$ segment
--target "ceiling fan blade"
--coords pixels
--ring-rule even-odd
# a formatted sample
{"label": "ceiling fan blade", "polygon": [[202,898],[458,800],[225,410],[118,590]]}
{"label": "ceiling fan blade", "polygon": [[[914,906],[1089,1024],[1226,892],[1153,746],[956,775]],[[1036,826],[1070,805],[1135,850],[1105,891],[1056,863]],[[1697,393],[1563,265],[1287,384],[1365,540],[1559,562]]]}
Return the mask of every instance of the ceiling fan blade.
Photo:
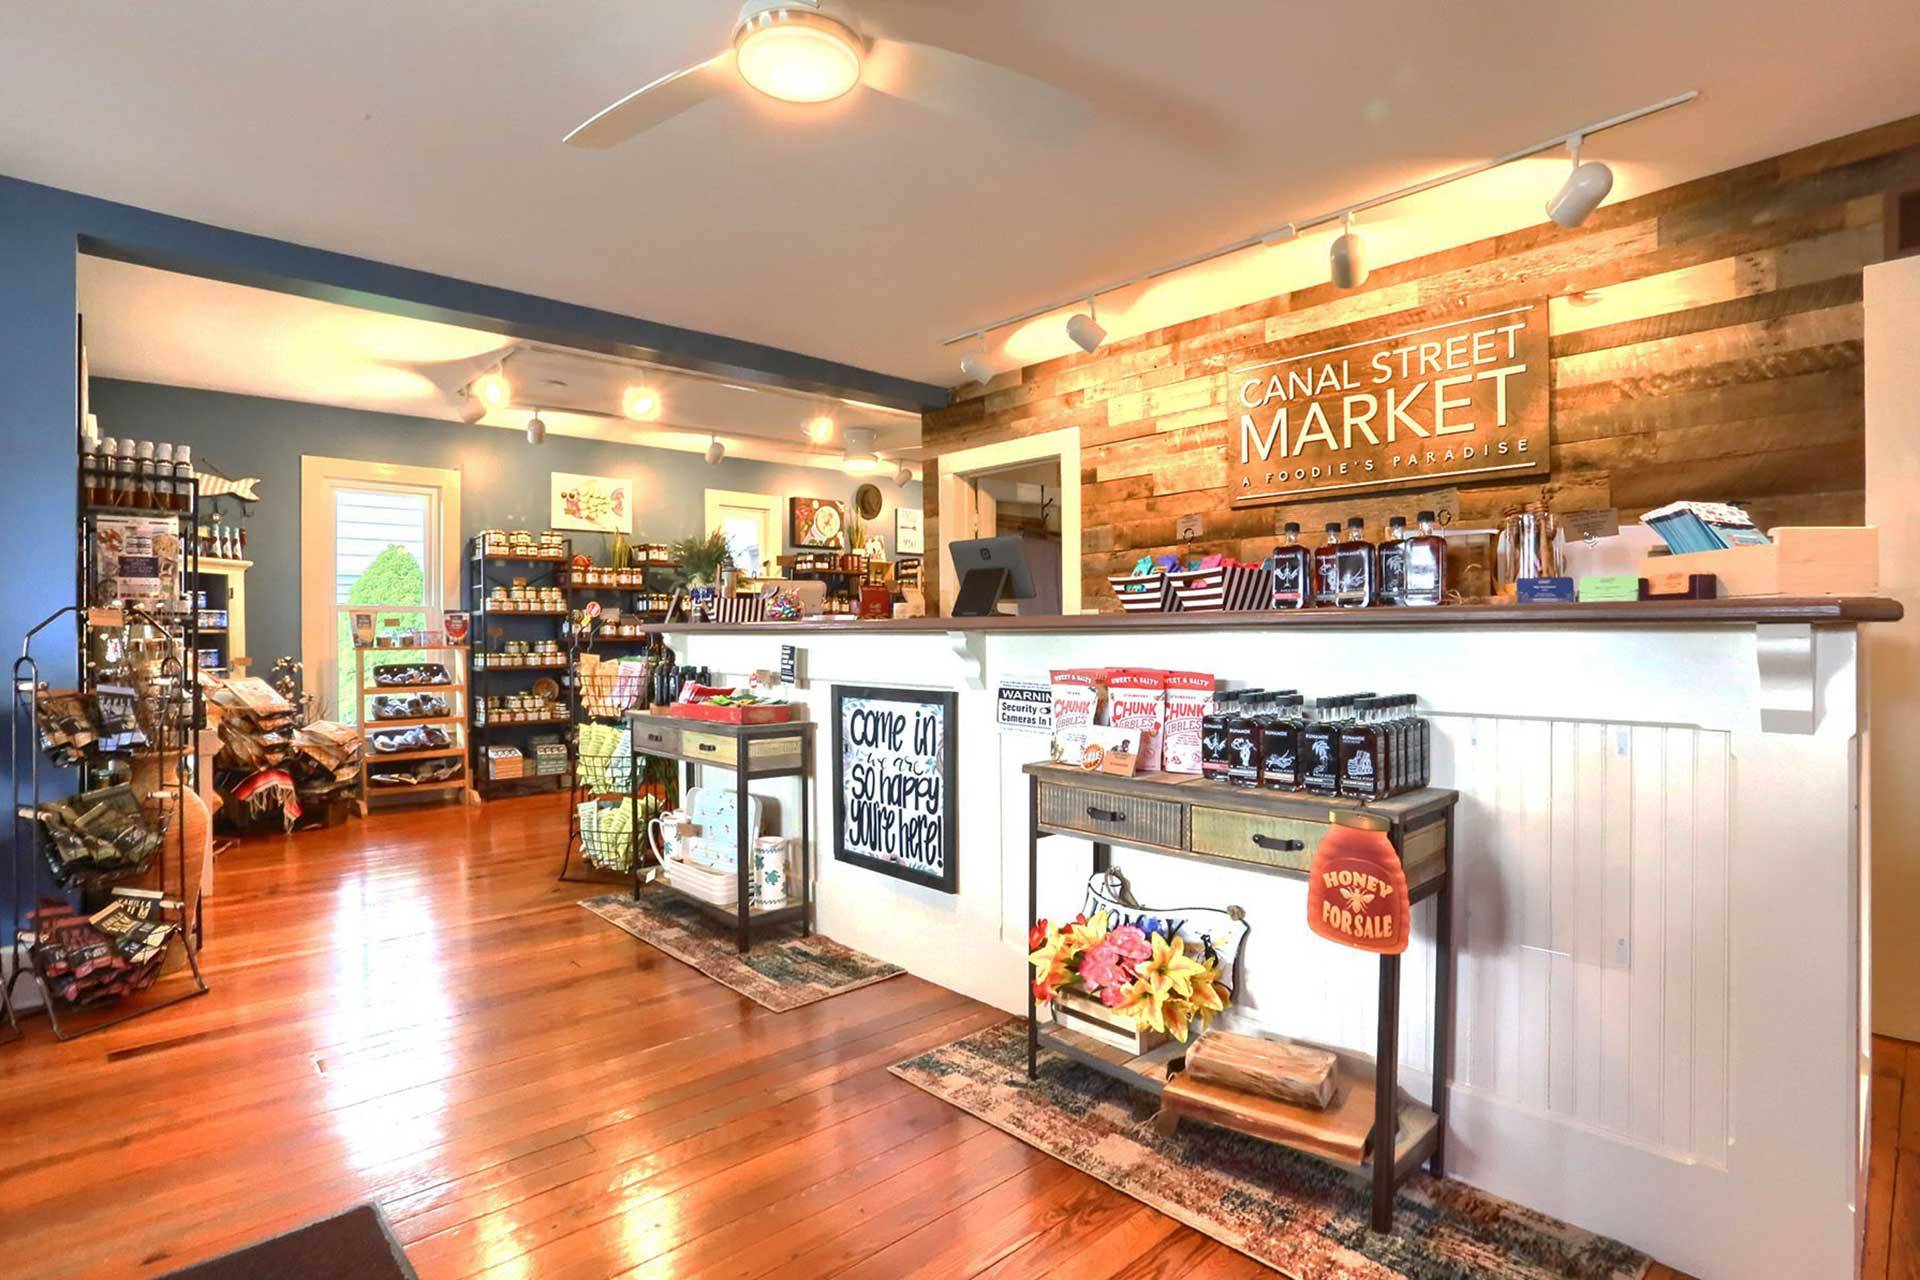
{"label": "ceiling fan blade", "polygon": [[603,149],[616,146],[720,93],[732,71],[733,53],[729,50],[707,61],[663,76],[617,101],[575,128],[563,139],[566,144],[587,149]]}
{"label": "ceiling fan blade", "polygon": [[865,65],[864,82],[873,89],[960,119],[982,121],[995,128],[1054,145],[1065,144],[1084,127],[1091,115],[1088,102],[1071,92],[1003,66],[938,46],[891,39],[875,39]]}

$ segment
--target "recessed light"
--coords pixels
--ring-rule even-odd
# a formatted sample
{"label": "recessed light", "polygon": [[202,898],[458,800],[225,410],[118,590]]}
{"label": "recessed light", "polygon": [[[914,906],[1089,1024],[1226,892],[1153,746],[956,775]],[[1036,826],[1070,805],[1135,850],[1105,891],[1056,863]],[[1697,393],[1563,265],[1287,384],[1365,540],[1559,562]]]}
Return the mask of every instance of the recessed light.
{"label": "recessed light", "polygon": [[632,385],[625,389],[622,399],[622,411],[629,419],[646,420],[658,416],[661,406],[660,394],[648,386]]}
{"label": "recessed light", "polygon": [[804,429],[806,437],[815,444],[824,444],[832,438],[835,425],[831,416],[821,414],[810,420]]}

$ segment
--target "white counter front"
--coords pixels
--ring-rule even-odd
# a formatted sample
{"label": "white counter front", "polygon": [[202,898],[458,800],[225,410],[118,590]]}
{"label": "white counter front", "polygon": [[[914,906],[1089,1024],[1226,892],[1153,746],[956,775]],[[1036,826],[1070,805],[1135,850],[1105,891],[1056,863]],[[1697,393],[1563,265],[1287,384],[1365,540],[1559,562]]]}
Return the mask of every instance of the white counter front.
{"label": "white counter front", "polygon": [[[681,659],[733,675],[778,666],[783,642],[801,648],[806,714],[821,723],[815,839],[820,930],[836,939],[1010,1012],[1025,1013],[1027,790],[1020,767],[1046,754],[1047,739],[996,728],[995,684],[1067,666],[1153,666],[1210,672],[1232,686],[1416,693],[1435,726],[1434,784],[1460,790],[1454,897],[1456,1036],[1450,1079],[1449,1175],[1636,1246],[1703,1279],[1853,1275],[1864,1181],[1863,754],[1866,744],[1858,631],[1851,620],[1797,621],[1785,611],[1742,619],[1724,612],[1661,615],[1658,626],[1620,620],[1411,625],[1314,624],[1207,626],[1195,617],[1059,629],[692,628],[668,634]],[[835,683],[958,690],[958,894],[948,895],[833,859],[831,697]],[[1377,972],[1372,957],[1328,944],[1306,930],[1303,883],[1115,848],[1114,858],[1146,905],[1241,905],[1251,925],[1238,1014],[1270,1030],[1371,1050]],[[1417,1095],[1431,1086],[1432,903],[1417,907],[1402,999],[1404,1079]],[[1041,842],[1043,915],[1077,911],[1090,862],[1086,845],[1057,837]]]}

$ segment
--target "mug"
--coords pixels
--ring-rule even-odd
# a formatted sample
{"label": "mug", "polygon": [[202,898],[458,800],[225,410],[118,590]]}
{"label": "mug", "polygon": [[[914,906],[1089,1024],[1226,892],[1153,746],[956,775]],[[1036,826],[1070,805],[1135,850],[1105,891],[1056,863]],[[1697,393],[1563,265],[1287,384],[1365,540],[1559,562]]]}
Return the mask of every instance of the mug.
{"label": "mug", "polygon": [[649,848],[659,862],[683,856],[685,841],[681,834],[681,826],[689,821],[689,815],[683,810],[673,810],[664,812],[648,821],[646,839]]}
{"label": "mug", "polygon": [[749,890],[749,907],[756,910],[777,909],[788,904],[787,872],[788,838],[779,836],[758,837],[753,843],[751,854],[752,863]]}

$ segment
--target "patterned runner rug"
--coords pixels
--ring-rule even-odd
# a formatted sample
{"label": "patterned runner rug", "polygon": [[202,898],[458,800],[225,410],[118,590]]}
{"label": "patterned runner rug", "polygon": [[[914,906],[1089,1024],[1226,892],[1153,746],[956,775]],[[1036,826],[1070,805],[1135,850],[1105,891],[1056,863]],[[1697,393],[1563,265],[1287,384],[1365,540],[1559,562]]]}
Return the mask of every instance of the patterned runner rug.
{"label": "patterned runner rug", "polygon": [[899,975],[904,971],[820,935],[779,937],[757,943],[745,956],[736,953],[733,934],[694,907],[664,891],[648,889],[637,902],[628,893],[614,893],[584,900],[579,904],[631,934],[775,1012],[800,1007]]}
{"label": "patterned runner rug", "polygon": [[1157,1136],[1148,1125],[1159,1105],[1151,1095],[1043,1049],[1037,1082],[1025,1078],[1025,1023],[1010,1020],[893,1066],[892,1073],[1295,1280],[1635,1280],[1650,1265],[1646,1256],[1611,1239],[1592,1234],[1458,1182],[1418,1174],[1400,1192],[1391,1234],[1371,1232],[1369,1188],[1362,1175],[1264,1141],[1188,1121],[1171,1140]]}

